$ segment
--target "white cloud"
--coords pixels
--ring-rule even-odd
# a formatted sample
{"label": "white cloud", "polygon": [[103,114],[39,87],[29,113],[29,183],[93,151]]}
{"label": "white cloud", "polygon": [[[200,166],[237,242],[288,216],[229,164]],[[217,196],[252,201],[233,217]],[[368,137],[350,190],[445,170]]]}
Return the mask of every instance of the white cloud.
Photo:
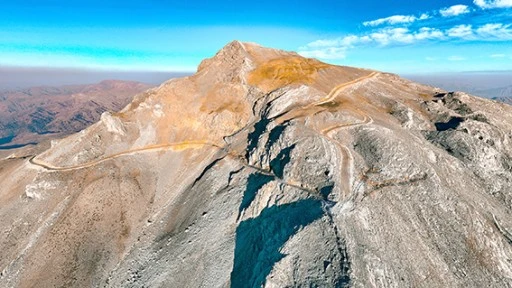
{"label": "white cloud", "polygon": [[392,25],[399,24],[407,24],[412,23],[419,20],[425,20],[431,18],[427,13],[424,13],[417,17],[413,15],[396,15],[384,18],[382,18],[370,21],[363,22],[364,27],[365,26],[369,26],[373,27],[378,26],[384,24]]}
{"label": "white cloud", "polygon": [[431,18],[431,16],[426,13],[423,13],[423,15],[422,13],[418,19],[419,20],[425,20]]}
{"label": "white cloud", "polygon": [[483,9],[502,8],[512,7],[512,0],[474,0],[473,3],[477,6]]}
{"label": "white cloud", "polygon": [[425,27],[423,27],[419,29],[419,30],[415,35],[415,39],[418,40],[437,39],[441,39],[445,37],[445,34],[441,30],[433,28]]}
{"label": "white cloud", "polygon": [[464,25],[458,25],[451,28],[446,31],[446,34],[451,37],[462,38],[470,38],[473,34],[472,25],[466,25],[462,24]]}
{"label": "white cloud", "polygon": [[310,43],[303,47],[299,47],[299,54],[308,57],[312,57],[326,59],[344,59],[346,56],[346,52],[351,48],[364,45],[372,44],[380,46],[386,46],[392,44],[412,44],[417,41],[433,39],[441,39],[445,37],[445,34],[440,30],[434,28],[424,27],[415,32],[411,31],[406,28],[387,28],[380,29],[368,35],[351,35],[344,37],[335,39],[319,40]]}
{"label": "white cloud", "polygon": [[333,46],[339,45],[339,40],[337,39],[330,39],[326,40],[317,40],[308,44],[307,46],[311,48],[317,48]]}
{"label": "white cloud", "polygon": [[494,58],[504,58],[507,56],[504,54],[492,54],[490,55],[489,56],[489,57]]}
{"label": "white cloud", "polygon": [[435,57],[426,57],[425,60],[430,61],[436,61],[439,59]]}
{"label": "white cloud", "polygon": [[512,38],[512,27],[511,29],[512,24],[505,25],[500,23],[494,23],[490,24],[486,24],[480,27],[476,30],[476,33],[481,37],[487,39],[487,38],[503,40],[511,40]]}
{"label": "white cloud", "polygon": [[507,25],[500,23],[490,23],[479,27],[480,28],[475,29],[470,25],[458,25],[451,28],[446,31],[446,33],[449,37],[460,38],[468,40],[512,40],[512,24]]}
{"label": "white cloud", "polygon": [[304,49],[309,48],[313,48],[313,49],[317,48],[334,47],[332,46],[345,47],[350,48],[357,44],[361,44],[371,42],[371,39],[367,36],[362,36],[362,37],[354,35],[350,35],[345,37],[340,38],[323,40],[318,40],[310,43],[305,46],[307,47],[303,47]]}
{"label": "white cloud", "polygon": [[300,51],[299,54],[305,57],[324,59],[342,59],[346,58],[346,52],[347,48],[345,47],[323,47],[323,48],[311,50]]}
{"label": "white cloud", "polygon": [[379,44],[384,46],[387,45],[391,42],[406,43],[413,43],[414,38],[409,32],[408,28],[386,28],[374,33],[370,34],[370,39],[371,39]]}
{"label": "white cloud", "polygon": [[[416,30],[412,30],[408,28],[402,28],[388,27],[374,30],[367,34],[357,35],[349,35],[344,37],[333,39],[318,40],[299,48],[299,53],[304,56],[328,59],[345,59],[348,50],[369,45],[380,46],[414,44],[418,42],[422,42],[435,40],[440,41],[448,41],[451,39],[457,39],[463,41],[497,41],[512,40],[512,24],[491,23],[476,27],[469,25],[458,25],[448,29],[444,30],[428,27],[423,27]],[[447,60],[454,61],[461,61],[460,57],[453,56]]]}
{"label": "white cloud", "polygon": [[364,27],[365,26],[378,26],[384,24],[391,24],[391,25],[395,24],[410,23],[415,22],[417,18],[415,16],[409,15],[395,15],[389,17],[378,19],[376,20],[363,22]]}
{"label": "white cloud", "polygon": [[441,9],[439,12],[444,17],[449,17],[456,16],[469,13],[470,11],[469,7],[465,5],[453,5],[453,6]]}
{"label": "white cloud", "polygon": [[466,60],[466,58],[459,56],[451,56],[447,58],[447,60],[452,61],[462,61]]}

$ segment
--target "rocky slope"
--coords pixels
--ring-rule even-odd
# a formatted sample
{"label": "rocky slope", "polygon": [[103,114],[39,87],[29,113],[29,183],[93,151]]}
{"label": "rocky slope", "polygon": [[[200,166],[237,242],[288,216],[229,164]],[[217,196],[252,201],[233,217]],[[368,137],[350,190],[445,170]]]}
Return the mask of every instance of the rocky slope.
{"label": "rocky slope", "polygon": [[152,86],[141,83],[129,81],[108,80],[92,85],[74,85],[58,87],[37,87],[21,90],[0,92],[0,148],[13,147],[38,143],[45,139],[59,137],[77,132],[98,121],[102,113],[106,111],[119,111],[132,101],[134,95],[146,90]]}
{"label": "rocky slope", "polygon": [[53,143],[51,148],[36,156],[12,155],[0,163],[0,213],[1,285],[8,287],[426,287],[506,287],[512,285],[512,106],[459,93],[446,93],[381,72],[330,65],[290,53],[234,41],[202,64],[194,76],[169,81],[140,95],[118,114],[103,114],[100,122],[79,133]]}

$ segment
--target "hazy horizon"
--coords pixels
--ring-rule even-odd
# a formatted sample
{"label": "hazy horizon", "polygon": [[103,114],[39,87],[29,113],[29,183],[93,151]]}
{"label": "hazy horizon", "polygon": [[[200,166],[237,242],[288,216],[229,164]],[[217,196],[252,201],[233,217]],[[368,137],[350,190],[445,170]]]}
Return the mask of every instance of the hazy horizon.
{"label": "hazy horizon", "polygon": [[[54,86],[75,85],[94,84],[106,80],[112,80],[135,81],[153,85],[158,85],[170,79],[192,75],[194,71],[131,71],[66,68],[34,67],[0,67],[0,90],[11,90],[24,89],[37,86]],[[448,91],[461,91],[469,93],[477,93],[480,91],[508,87],[512,85],[512,71],[475,71],[453,72],[425,73],[399,73],[400,76],[417,82],[441,88]]]}
{"label": "hazy horizon", "polygon": [[[452,73],[448,72],[442,73],[407,74],[402,74],[401,76],[410,80],[421,83],[441,88],[448,91],[460,91],[479,96],[486,96],[487,92],[480,95],[479,92],[486,92],[489,90],[506,88],[512,86],[512,71],[465,71],[467,72]],[[497,98],[498,95],[492,96]]]}
{"label": "hazy horizon", "polygon": [[22,89],[37,86],[56,86],[71,85],[94,84],[106,80],[113,80],[136,81],[148,84],[157,85],[172,78],[187,76],[193,72],[182,72],[178,71],[174,72],[152,71],[130,71],[108,70],[102,70],[71,68],[32,67],[0,67],[0,90]]}

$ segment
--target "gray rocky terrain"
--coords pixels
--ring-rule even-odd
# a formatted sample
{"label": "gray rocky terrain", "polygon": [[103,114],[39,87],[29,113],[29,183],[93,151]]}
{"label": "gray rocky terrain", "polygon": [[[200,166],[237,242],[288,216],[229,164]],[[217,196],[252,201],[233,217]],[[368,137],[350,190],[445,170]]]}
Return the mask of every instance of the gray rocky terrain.
{"label": "gray rocky terrain", "polygon": [[460,93],[449,93],[376,71],[330,65],[292,53],[234,41],[202,63],[194,76],[172,80],[139,95],[119,113],[104,113],[98,123],[78,133],[52,143],[49,149],[37,155],[17,152],[0,160],[0,271],[0,286],[8,287],[512,287],[512,106]]}

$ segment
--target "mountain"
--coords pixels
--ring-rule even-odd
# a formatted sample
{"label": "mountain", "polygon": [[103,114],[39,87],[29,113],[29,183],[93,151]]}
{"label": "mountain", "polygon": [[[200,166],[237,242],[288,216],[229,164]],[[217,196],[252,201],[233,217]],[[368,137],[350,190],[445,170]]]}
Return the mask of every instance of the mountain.
{"label": "mountain", "polygon": [[131,101],[134,95],[146,90],[152,86],[142,83],[129,81],[107,80],[94,85],[71,85],[59,87],[33,87],[28,89],[0,92],[0,149],[23,146],[27,144],[35,144],[47,139],[59,137],[77,132],[98,121],[102,113],[106,111],[119,111]]}
{"label": "mountain", "polygon": [[512,88],[511,83],[512,75],[512,71],[481,71],[479,72],[444,73],[432,74],[415,74],[403,75],[408,79],[450,91],[463,91],[471,94],[488,98],[512,96]]}
{"label": "mountain", "polygon": [[512,105],[512,86],[509,86],[500,88],[476,91],[475,94],[481,96],[487,97],[492,99],[498,101],[511,105]]}
{"label": "mountain", "polygon": [[512,98],[512,85],[505,87],[497,88],[482,90],[475,91],[476,96],[477,95],[499,100],[500,99]]}
{"label": "mountain", "polygon": [[327,64],[292,53],[234,41],[223,48],[214,57],[203,61],[194,76],[171,80],[154,89],[141,93],[119,113],[104,113],[99,122],[78,133],[52,143],[51,148],[35,156],[14,154],[0,161],[0,235],[0,283],[6,287],[422,287],[506,287],[512,285],[512,106],[460,93],[448,93],[382,72]]}
{"label": "mountain", "polygon": [[507,104],[512,105],[512,97],[494,97],[493,100],[499,101]]}

